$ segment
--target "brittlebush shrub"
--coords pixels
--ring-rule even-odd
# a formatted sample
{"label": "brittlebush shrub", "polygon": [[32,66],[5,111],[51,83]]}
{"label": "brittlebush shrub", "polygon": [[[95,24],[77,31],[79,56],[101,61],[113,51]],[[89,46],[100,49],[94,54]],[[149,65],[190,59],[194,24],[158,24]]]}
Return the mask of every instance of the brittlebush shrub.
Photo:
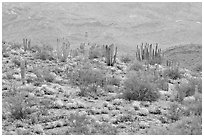
{"label": "brittlebush shrub", "polygon": [[133,71],[129,73],[127,77],[127,79],[124,83],[123,99],[124,98],[128,100],[148,101],[155,101],[159,98],[159,94],[155,83],[152,81],[152,77],[151,77],[147,75],[145,77],[145,74],[140,72],[133,72]]}
{"label": "brittlebush shrub", "polygon": [[68,127],[66,131],[65,132],[66,135],[116,135],[117,133],[117,129],[110,124],[108,123],[99,123],[97,122],[93,119],[89,117],[84,114],[80,114],[76,112],[77,113],[73,113],[69,116],[67,118],[65,121],[67,121],[68,125],[66,126]]}
{"label": "brittlebush shrub", "polygon": [[68,74],[68,76],[70,80],[71,84],[76,85],[74,86],[79,86],[79,87],[81,91],[80,95],[85,96],[89,94],[96,93],[98,88],[99,87],[103,87],[105,83],[105,76],[103,71],[99,69],[93,68],[89,65],[87,64],[85,65],[79,66],[74,70]]}
{"label": "brittlebush shrub", "polygon": [[129,56],[131,55],[125,54],[120,56],[120,61],[124,63],[130,63],[133,59],[133,57]]}
{"label": "brittlebush shrub", "polygon": [[165,70],[164,70],[162,75],[164,76],[162,77],[167,77],[174,80],[182,78],[182,74],[184,74],[178,69],[180,68],[177,67],[173,68],[169,68]]}
{"label": "brittlebush shrub", "polygon": [[138,61],[134,61],[136,62],[133,62],[133,64],[131,64],[128,70],[131,71],[135,71],[144,70],[145,68],[143,65],[143,63]]}

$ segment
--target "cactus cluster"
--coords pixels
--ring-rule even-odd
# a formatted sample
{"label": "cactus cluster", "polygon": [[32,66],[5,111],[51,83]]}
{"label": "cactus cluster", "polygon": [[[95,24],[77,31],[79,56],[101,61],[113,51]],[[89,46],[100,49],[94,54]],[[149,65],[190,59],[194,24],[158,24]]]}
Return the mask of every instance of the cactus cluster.
{"label": "cactus cluster", "polygon": [[115,64],[116,60],[117,50],[117,45],[114,50],[114,44],[110,44],[112,45],[106,45],[105,48],[105,52],[106,64],[109,66],[113,66]]}
{"label": "cactus cluster", "polygon": [[68,40],[64,38],[62,40],[57,38],[57,56],[60,61],[66,62],[67,59],[70,53],[70,44]]}
{"label": "cactus cluster", "polygon": [[157,58],[161,58],[162,56],[162,52],[161,48],[158,48],[158,44],[157,42],[155,47],[154,48],[152,44],[147,44],[149,43],[144,44],[142,43],[139,47],[137,44],[136,55],[136,59],[139,61],[147,60],[148,61],[153,60]]}
{"label": "cactus cluster", "polygon": [[31,48],[31,39],[23,38],[23,43],[24,51],[30,50]]}

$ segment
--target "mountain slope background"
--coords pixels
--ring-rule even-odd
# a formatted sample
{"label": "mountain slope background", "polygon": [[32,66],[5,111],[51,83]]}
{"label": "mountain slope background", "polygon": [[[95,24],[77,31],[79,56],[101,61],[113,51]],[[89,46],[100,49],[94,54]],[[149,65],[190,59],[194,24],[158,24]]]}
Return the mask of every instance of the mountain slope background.
{"label": "mountain slope background", "polygon": [[[188,44],[192,43],[197,44],[202,44],[202,3],[31,3],[3,3],[2,18],[2,31],[3,40],[17,42],[21,42],[24,37],[32,38],[32,44],[48,44],[55,47],[57,38],[62,37],[68,38],[73,48],[76,47],[82,42],[93,42],[101,44],[106,44],[115,43],[121,52],[132,52],[137,44],[141,44],[142,42],[153,43],[158,43],[162,49],[181,44]],[[85,36],[86,31],[88,35]]]}

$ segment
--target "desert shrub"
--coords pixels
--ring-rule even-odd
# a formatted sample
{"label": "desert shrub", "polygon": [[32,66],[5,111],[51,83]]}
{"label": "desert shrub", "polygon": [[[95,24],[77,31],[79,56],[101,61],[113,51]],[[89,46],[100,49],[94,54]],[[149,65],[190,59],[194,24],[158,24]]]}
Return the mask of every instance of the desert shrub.
{"label": "desert shrub", "polygon": [[20,67],[20,60],[21,62],[20,58],[13,58],[12,61],[14,64],[15,65],[19,67]]}
{"label": "desert shrub", "polygon": [[155,82],[157,86],[157,88],[162,89],[160,90],[168,91],[168,80],[167,79],[162,77],[162,78],[157,79]]}
{"label": "desert shrub", "polygon": [[5,101],[7,105],[9,111],[12,118],[17,119],[23,119],[28,118],[28,115],[32,113],[31,112],[30,109],[33,104],[35,104],[35,100],[32,98],[26,98],[26,95],[28,95],[24,92],[18,92],[18,91],[12,96],[8,96],[10,97],[5,98]]}
{"label": "desert shrub", "polygon": [[191,85],[195,86],[194,87],[194,89],[196,84],[198,87],[198,92],[202,93],[202,78],[198,77],[196,78],[192,78],[188,79]]}
{"label": "desert shrub", "polygon": [[127,54],[123,55],[121,55],[120,58],[121,62],[125,63],[129,63],[133,60],[131,56]]}
{"label": "desert shrub", "polygon": [[177,121],[178,120],[183,116],[184,112],[184,111],[180,104],[176,102],[173,102],[170,106],[167,117],[171,122]]}
{"label": "desert shrub", "polygon": [[6,74],[6,78],[9,79],[14,79],[13,72],[7,72]]}
{"label": "desert shrub", "polygon": [[151,78],[144,76],[144,74],[139,72],[130,72],[128,76],[126,81],[124,82],[124,86],[123,97],[128,100],[148,101],[155,101],[159,98],[159,94],[157,90],[156,85],[152,82]]}
{"label": "desert shrub", "polygon": [[39,53],[38,51],[35,57],[36,59],[47,60],[48,59],[49,60],[53,60],[54,59],[48,51],[40,51]]}
{"label": "desert shrub", "polygon": [[142,63],[138,61],[136,61],[132,64],[131,64],[128,70],[130,71],[134,70],[135,71],[144,70],[145,69]]}
{"label": "desert shrub", "polygon": [[112,77],[107,77],[107,78],[106,82],[107,80],[106,84],[108,85],[111,85],[120,86],[120,82],[122,80],[118,77],[116,76],[110,76]]}
{"label": "desert shrub", "polygon": [[90,49],[89,54],[89,59],[99,58],[102,57],[102,54],[100,49],[98,48],[93,48],[95,49]]}
{"label": "desert shrub", "polygon": [[44,69],[42,73],[44,80],[48,82],[53,82],[53,81],[55,78],[55,76],[51,74],[51,73],[48,69]]}
{"label": "desert shrub", "polygon": [[11,49],[19,49],[23,46],[19,43],[14,43],[11,45]]}
{"label": "desert shrub", "polygon": [[149,59],[148,62],[150,65],[161,64],[162,64],[162,60],[163,62],[162,57],[157,57],[153,59]]}
{"label": "desert shrub", "polygon": [[117,134],[117,129],[111,125],[106,123],[99,123],[87,116],[83,114],[80,114],[77,112],[70,114],[70,116],[68,116],[66,120],[68,124],[68,128],[65,134],[70,135],[104,135],[102,134],[109,135],[113,135]]}
{"label": "desert shrub", "polygon": [[88,94],[96,93],[98,87],[103,87],[105,83],[105,77],[103,71],[99,69],[96,69],[89,66],[91,65],[83,65],[85,66],[80,66],[69,74],[69,76],[68,76],[72,84],[80,87],[81,91],[80,95],[84,96]]}
{"label": "desert shrub", "polygon": [[158,126],[154,126],[147,130],[147,134],[152,135],[202,135],[202,117],[196,117],[192,116],[194,117],[186,117],[180,118],[182,119],[178,121],[169,125],[168,127]]}
{"label": "desert shrub", "polygon": [[173,67],[175,68],[169,68],[163,71],[163,72],[162,76],[165,77],[169,77],[169,78],[174,80],[182,78],[182,74],[183,74],[179,69],[178,67]]}
{"label": "desert shrub", "polygon": [[53,81],[55,78],[55,76],[51,74],[50,70],[49,69],[49,68],[38,67],[34,67],[33,70],[33,71],[37,77],[37,81],[40,82],[44,81],[44,80],[48,82],[53,82]]}

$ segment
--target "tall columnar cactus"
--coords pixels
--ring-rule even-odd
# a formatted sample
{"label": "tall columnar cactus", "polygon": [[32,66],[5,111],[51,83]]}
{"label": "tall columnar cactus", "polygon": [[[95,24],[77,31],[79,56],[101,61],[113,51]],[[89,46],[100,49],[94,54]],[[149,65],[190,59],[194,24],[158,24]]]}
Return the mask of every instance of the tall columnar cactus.
{"label": "tall columnar cactus", "polygon": [[31,40],[30,39],[28,40],[27,38],[23,38],[23,43],[24,51],[30,50],[31,48]]}
{"label": "tall columnar cactus", "polygon": [[136,59],[139,61],[147,60],[147,61],[157,58],[161,58],[162,56],[161,52],[162,54],[162,52],[160,48],[158,48],[158,44],[157,42],[155,47],[154,49],[152,44],[147,44],[149,43],[144,44],[142,43],[139,47],[137,44],[136,51]]}
{"label": "tall columnar cactus", "polygon": [[116,61],[117,52],[117,48],[116,46],[114,51],[114,44],[110,44],[112,45],[107,46],[109,45],[106,45],[106,56],[105,54],[106,60],[106,64],[109,66],[113,66],[114,65]]}
{"label": "tall columnar cactus", "polygon": [[20,66],[21,72],[21,76],[22,84],[25,84],[25,80],[26,66],[26,60],[22,59],[21,58]]}

